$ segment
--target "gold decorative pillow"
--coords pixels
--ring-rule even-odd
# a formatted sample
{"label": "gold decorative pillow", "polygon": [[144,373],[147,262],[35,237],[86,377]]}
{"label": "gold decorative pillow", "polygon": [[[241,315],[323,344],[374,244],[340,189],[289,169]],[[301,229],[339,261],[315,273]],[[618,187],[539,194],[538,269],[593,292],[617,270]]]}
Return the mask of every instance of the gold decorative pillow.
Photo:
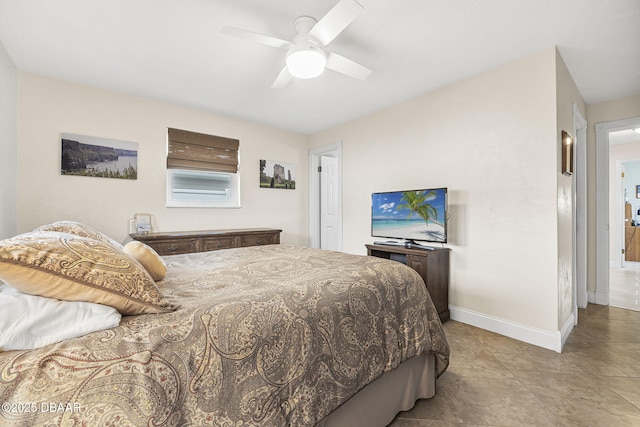
{"label": "gold decorative pillow", "polygon": [[137,261],[105,242],[71,234],[56,232],[33,232],[0,241],[0,280],[25,293],[69,301],[86,301],[111,306],[124,315],[168,312],[176,308],[165,300],[151,277]]}
{"label": "gold decorative pillow", "polygon": [[166,274],[167,267],[163,260],[153,248],[139,241],[132,241],[123,246],[123,252],[135,259],[143,266],[155,281],[163,280]]}
{"label": "gold decorative pillow", "polygon": [[73,221],[58,221],[51,224],[41,226],[35,229],[34,232],[43,232],[47,231],[67,233],[108,243],[116,248],[121,250],[123,245],[101,232],[89,226],[79,222]]}

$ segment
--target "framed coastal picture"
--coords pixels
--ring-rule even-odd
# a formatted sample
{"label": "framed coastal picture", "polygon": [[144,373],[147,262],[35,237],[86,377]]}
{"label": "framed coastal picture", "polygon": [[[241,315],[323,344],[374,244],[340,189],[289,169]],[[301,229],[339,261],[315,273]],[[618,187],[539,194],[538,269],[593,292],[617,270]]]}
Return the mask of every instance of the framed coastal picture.
{"label": "framed coastal picture", "polygon": [[137,143],[68,133],[61,133],[61,175],[69,175],[126,179],[137,180]]}
{"label": "framed coastal picture", "polygon": [[135,232],[143,234],[149,233],[153,231],[153,227],[152,222],[153,224],[152,216],[151,214],[143,213],[137,213],[134,215],[135,227]]}
{"label": "framed coastal picture", "polygon": [[295,189],[295,165],[290,163],[266,160],[260,160],[260,187],[263,188],[288,189]]}

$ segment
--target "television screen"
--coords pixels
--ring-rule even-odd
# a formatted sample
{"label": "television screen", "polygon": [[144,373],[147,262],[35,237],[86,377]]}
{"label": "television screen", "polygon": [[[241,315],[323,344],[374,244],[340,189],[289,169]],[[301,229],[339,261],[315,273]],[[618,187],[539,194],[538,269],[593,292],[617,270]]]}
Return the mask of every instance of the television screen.
{"label": "television screen", "polygon": [[447,243],[447,188],[435,188],[404,191],[373,193],[372,200],[371,233],[373,237],[381,237],[411,241],[419,241]]}

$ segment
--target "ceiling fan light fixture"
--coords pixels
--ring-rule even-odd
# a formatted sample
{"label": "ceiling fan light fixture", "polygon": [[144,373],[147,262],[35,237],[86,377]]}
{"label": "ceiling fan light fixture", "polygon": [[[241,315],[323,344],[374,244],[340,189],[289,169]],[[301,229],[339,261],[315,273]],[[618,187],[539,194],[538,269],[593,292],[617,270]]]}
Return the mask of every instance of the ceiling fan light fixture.
{"label": "ceiling fan light fixture", "polygon": [[321,49],[310,47],[305,48],[294,48],[287,54],[286,61],[287,68],[291,75],[297,78],[308,79],[318,77],[324,71],[326,64],[326,55]]}
{"label": "ceiling fan light fixture", "polygon": [[335,72],[360,80],[364,80],[373,72],[367,68],[333,51],[324,51],[325,47],[331,42],[362,13],[363,7],[355,0],[332,0],[337,2],[320,20],[307,16],[298,16],[293,23],[294,29],[297,35],[290,41],[233,27],[224,26],[221,31],[226,34],[252,40],[265,45],[281,49],[287,49],[285,64],[281,69],[271,86],[274,90],[284,88],[293,78],[308,79],[320,76],[326,68]]}

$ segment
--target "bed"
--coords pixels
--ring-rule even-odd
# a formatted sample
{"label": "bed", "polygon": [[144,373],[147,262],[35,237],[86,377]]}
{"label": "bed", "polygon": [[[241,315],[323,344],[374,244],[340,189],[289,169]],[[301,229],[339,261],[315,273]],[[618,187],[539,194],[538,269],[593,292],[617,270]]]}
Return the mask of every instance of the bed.
{"label": "bed", "polygon": [[[140,314],[132,314],[126,306],[118,326],[30,350],[0,350],[0,425],[175,426],[198,425],[241,426],[371,426],[388,424],[399,411],[410,409],[417,399],[434,396],[436,378],[447,369],[449,348],[437,314],[418,273],[399,263],[382,259],[287,245],[270,245],[161,257],[167,273],[160,282],[144,277],[145,295],[152,297],[154,309],[136,307]],[[117,247],[95,240],[95,236],[69,236],[66,232],[38,230],[36,234],[12,239],[11,250],[0,248],[0,279],[25,291],[51,298],[46,292],[30,288],[6,271],[17,266],[48,275],[46,263],[33,262],[15,247],[35,247],[42,260],[42,235],[74,249],[73,257],[95,263],[120,257]],[[92,258],[77,249],[90,247]]]}

